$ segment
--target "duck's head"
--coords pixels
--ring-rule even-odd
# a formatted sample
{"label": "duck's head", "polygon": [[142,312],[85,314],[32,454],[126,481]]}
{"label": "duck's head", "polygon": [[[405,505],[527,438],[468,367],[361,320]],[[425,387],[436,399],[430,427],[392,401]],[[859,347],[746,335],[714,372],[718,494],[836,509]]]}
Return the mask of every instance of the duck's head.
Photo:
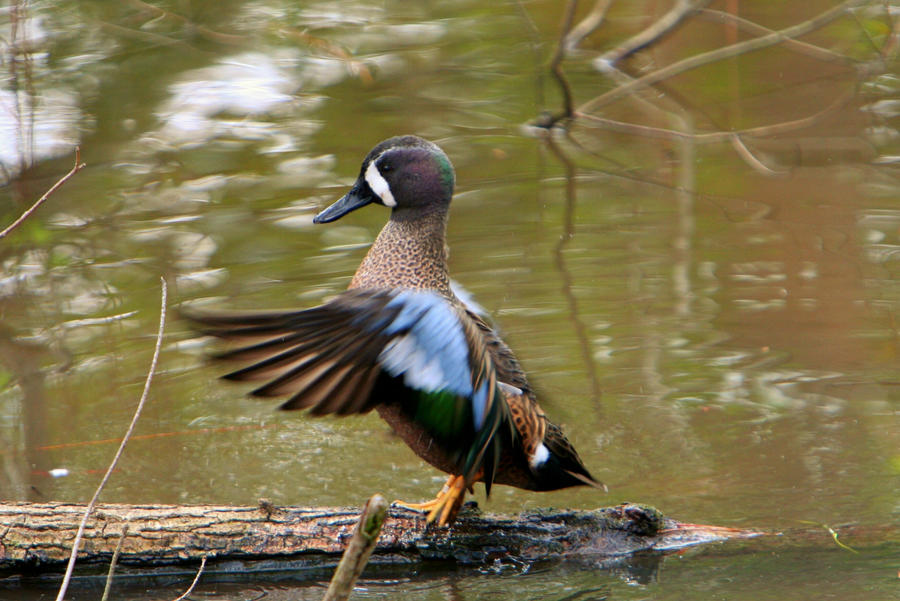
{"label": "duck's head", "polygon": [[351,190],[343,197],[314,217],[314,223],[325,223],[334,221],[352,211],[372,203],[383,205],[392,209],[392,218],[415,216],[437,210],[446,211],[452,197],[455,177],[453,168],[446,154],[435,144],[416,136],[409,135],[387,139],[375,146],[364,159],[357,179]]}

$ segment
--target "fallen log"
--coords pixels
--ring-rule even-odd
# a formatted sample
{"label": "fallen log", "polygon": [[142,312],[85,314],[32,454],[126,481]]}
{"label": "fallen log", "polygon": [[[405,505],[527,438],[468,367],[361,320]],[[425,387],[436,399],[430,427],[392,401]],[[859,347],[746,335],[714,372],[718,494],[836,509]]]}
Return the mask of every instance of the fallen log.
{"label": "fallen log", "polygon": [[[244,571],[254,571],[254,562],[262,562],[259,569],[284,569],[333,563],[342,552],[360,513],[354,508],[276,507],[263,500],[258,507],[99,504],[89,521],[78,558],[79,569],[108,565],[127,523],[127,534],[122,541],[118,562],[132,573],[150,573],[158,567],[199,563],[201,558]],[[417,562],[444,560],[465,564],[483,564],[505,559],[528,562],[547,559],[599,559],[645,553],[666,553],[705,543],[758,536],[761,532],[681,523],[648,506],[628,504],[589,511],[541,510],[515,516],[483,515],[468,505],[451,528],[426,527],[423,514],[391,506],[371,562]],[[35,575],[62,571],[86,506],[64,503],[0,503],[0,575]]]}

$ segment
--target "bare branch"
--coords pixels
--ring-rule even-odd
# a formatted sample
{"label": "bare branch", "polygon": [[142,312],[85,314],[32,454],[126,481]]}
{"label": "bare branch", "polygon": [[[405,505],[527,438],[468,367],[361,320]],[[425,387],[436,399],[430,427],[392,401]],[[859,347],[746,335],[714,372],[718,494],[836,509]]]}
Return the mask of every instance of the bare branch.
{"label": "bare branch", "polygon": [[598,411],[602,410],[599,401],[601,395],[601,389],[595,365],[592,344],[587,334],[589,330],[581,318],[577,299],[573,291],[574,281],[565,257],[565,250],[575,235],[575,212],[577,200],[576,166],[555,142],[553,135],[548,133],[542,138],[551,152],[563,165],[565,172],[565,207],[563,232],[554,248],[555,263],[562,282],[562,292],[568,306],[568,317],[578,341],[585,367],[592,385],[592,398]]}
{"label": "bare branch", "polygon": [[[718,23],[734,23],[740,30],[753,35],[763,35],[773,33],[772,29],[765,27],[747,19],[722,11],[710,9],[703,9],[697,12],[697,16],[706,20]],[[850,57],[816,45],[792,39],[785,39],[784,47],[818,60],[853,65],[859,62]]]}
{"label": "bare branch", "polygon": [[550,69],[558,83],[561,89],[563,96],[563,114],[556,117],[551,121],[550,125],[563,118],[571,118],[574,114],[574,102],[570,86],[561,68],[561,63],[565,56],[566,52],[566,41],[574,19],[574,14],[577,7],[577,0],[569,0],[563,20],[562,29],[556,51],[550,63]]}
{"label": "bare branch", "polygon": [[601,25],[613,0],[597,0],[593,8],[585,18],[573,27],[566,40],[566,50],[568,51],[577,47],[583,39],[594,31]]}
{"label": "bare branch", "polygon": [[385,499],[379,494],[375,494],[369,500],[364,507],[353,533],[350,541],[333,576],[323,601],[344,601],[348,599],[356,581],[362,573],[375,547],[385,519],[388,505]]}
{"label": "bare branch", "polygon": [[596,60],[597,64],[612,65],[655,42],[678,27],[685,19],[709,4],[712,0],[679,0],[671,10],[657,20],[652,25],[626,41],[617,47],[603,54]]}
{"label": "bare branch", "polygon": [[[648,110],[650,113],[667,117],[674,113],[683,114],[685,109],[669,95],[661,95],[653,90],[641,89],[634,92],[633,98],[636,104]],[[620,86],[628,84],[636,80],[635,78],[616,67],[609,64],[604,73],[612,79]],[[666,104],[669,108],[664,108],[659,104]],[[579,116],[577,110],[575,116]]]}
{"label": "bare branch", "polygon": [[192,593],[198,582],[205,568],[207,560],[207,556],[203,556],[201,559],[201,563],[197,573],[194,579],[188,589],[181,596],[177,597],[174,601],[182,601],[188,597]]}
{"label": "bare branch", "polygon": [[765,176],[774,177],[783,176],[788,173],[784,171],[777,171],[768,167],[754,155],[737,134],[733,134],[730,138],[733,147],[739,156],[748,164],[758,172]]}
{"label": "bare branch", "polygon": [[736,131],[721,131],[696,134],[661,128],[624,122],[588,114],[576,112],[577,118],[618,132],[655,138],[677,139],[690,138],[700,143],[716,143],[730,140],[733,135],[759,137],[775,135],[812,126],[819,120],[836,110],[842,107],[855,97],[855,91],[851,90],[838,98],[827,107],[812,115],[795,120],[754,127]]}
{"label": "bare branch", "polygon": [[562,69],[561,64],[569,51],[580,43],[582,39],[600,25],[612,0],[597,0],[590,13],[573,29],[574,16],[577,8],[577,0],[569,0],[564,17],[560,35],[556,50],[549,66],[550,70],[560,87],[563,95],[563,114],[552,115],[546,114],[535,124],[540,127],[550,128],[563,119],[571,119],[574,115],[574,102],[571,87]]}
{"label": "bare branch", "polygon": [[761,37],[731,45],[684,59],[636,79],[630,83],[618,87],[587,102],[578,109],[578,113],[586,113],[606,105],[641,88],[647,87],[685,72],[714,62],[782,43],[789,39],[803,35],[822,27],[843,15],[847,10],[866,3],[869,0],[847,0],[840,4],[806,21]]}
{"label": "bare branch", "polygon": [[75,562],[87,522],[93,510],[99,496],[117,465],[134,430],[148,396],[149,391],[157,365],[162,342],[166,318],[167,296],[167,285],[165,279],[161,277],[161,302],[160,317],[156,343],[141,397],[136,408],[131,422],[114,457],[89,503],[85,511],[74,540],[65,574],[55,601],[63,601],[74,569]]}
{"label": "bare branch", "polygon": [[0,239],[4,238],[10,233],[18,227],[32,214],[58,189],[79,171],[87,165],[80,162],[80,148],[76,146],[75,153],[75,163],[72,169],[55,183],[49,190],[30,207],[14,222],[0,233]]}
{"label": "bare branch", "polygon": [[103,593],[100,601],[107,601],[110,593],[114,573],[120,554],[123,542],[128,533],[129,525],[126,523],[119,538],[111,560]]}

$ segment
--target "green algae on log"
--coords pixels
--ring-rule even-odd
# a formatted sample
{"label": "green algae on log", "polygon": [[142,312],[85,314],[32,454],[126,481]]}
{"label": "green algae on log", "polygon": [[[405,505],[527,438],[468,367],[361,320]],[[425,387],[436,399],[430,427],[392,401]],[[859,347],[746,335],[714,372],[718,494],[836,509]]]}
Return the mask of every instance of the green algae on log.
{"label": "green algae on log", "polygon": [[[107,565],[127,523],[129,528],[120,551],[119,566],[152,575],[153,568],[198,562],[205,556],[212,562],[240,561],[245,571],[253,571],[256,560],[270,570],[279,560],[292,570],[300,564],[316,566],[340,556],[360,513],[354,508],[276,507],[266,502],[254,507],[203,505],[98,505],[88,523],[77,564],[83,568]],[[559,560],[598,560],[644,553],[664,553],[713,542],[758,536],[760,532],[681,523],[648,506],[628,504],[589,511],[539,510],[513,516],[489,515],[467,506],[451,528],[426,527],[423,513],[391,506],[373,557],[373,564],[381,557],[412,562],[439,560],[468,564],[483,564],[506,558],[514,561]],[[66,563],[85,505],[63,503],[0,503],[0,575],[60,572]]]}

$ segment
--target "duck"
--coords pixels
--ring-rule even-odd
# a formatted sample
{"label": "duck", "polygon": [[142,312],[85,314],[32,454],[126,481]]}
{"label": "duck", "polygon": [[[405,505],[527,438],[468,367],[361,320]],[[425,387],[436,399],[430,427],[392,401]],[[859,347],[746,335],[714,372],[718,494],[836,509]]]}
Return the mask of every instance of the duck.
{"label": "duck", "polygon": [[364,158],[357,178],[348,193],[313,217],[314,224],[328,224],[371,204],[389,209],[390,216],[354,274],[347,290],[321,305],[300,310],[243,312],[190,312],[186,315],[202,333],[225,341],[227,347],[213,358],[241,364],[222,378],[227,380],[261,382],[250,395],[285,398],[280,410],[306,409],[311,416],[364,414],[374,409],[420,458],[449,477],[432,501],[396,504],[425,513],[428,525],[451,526],[475,484],[482,482],[489,497],[493,484],[506,485],[532,491],[550,491],[577,486],[606,487],[591,475],[561,428],[549,420],[515,355],[485,316],[457,293],[448,271],[447,221],[455,184],[455,170],[442,148],[416,135],[403,135],[379,142]]}

